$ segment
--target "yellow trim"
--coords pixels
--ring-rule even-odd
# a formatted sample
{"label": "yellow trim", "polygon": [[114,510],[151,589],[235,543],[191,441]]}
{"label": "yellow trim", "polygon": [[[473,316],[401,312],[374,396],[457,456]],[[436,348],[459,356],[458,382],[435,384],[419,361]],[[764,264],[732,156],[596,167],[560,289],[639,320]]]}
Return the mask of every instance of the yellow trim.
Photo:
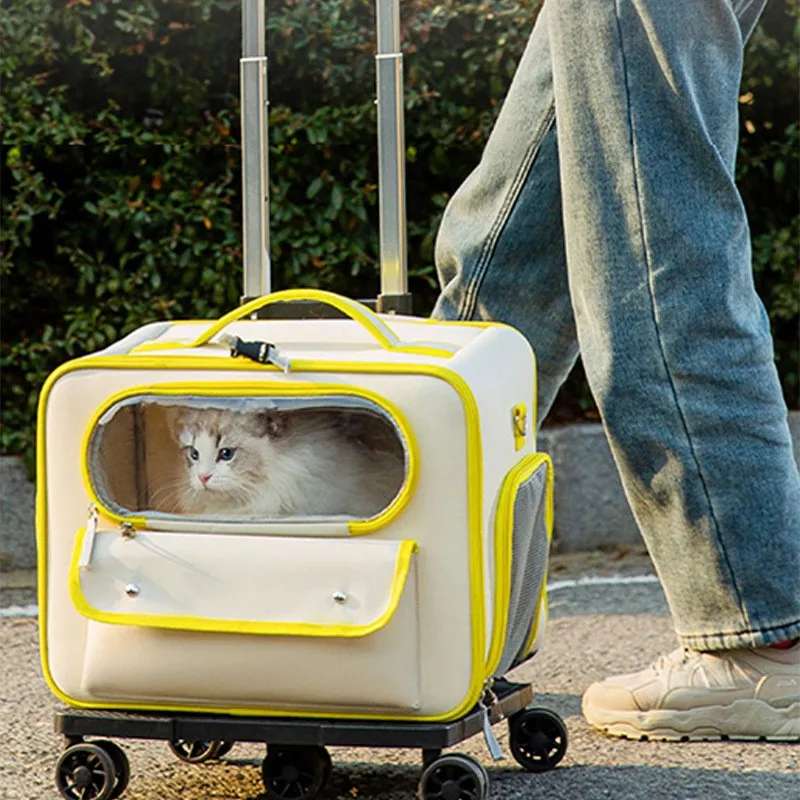
{"label": "yellow trim", "polygon": [[[83,593],[80,579],[81,571],[79,564],[86,528],[81,528],[76,536],[68,578],[70,596],[76,609],[84,617],[101,623],[187,631],[338,638],[362,638],[384,628],[397,610],[410,568],[411,557],[418,549],[417,543],[410,540],[402,541],[398,550],[388,607],[381,615],[367,624],[359,625],[264,621],[222,619],[103,611],[91,605]],[[119,535],[117,531],[99,531],[96,535],[110,534]]]}
{"label": "yellow trim", "polygon": [[519,333],[518,329],[507,323],[496,321],[470,320],[445,320],[429,317],[419,321],[428,324],[456,326],[457,327],[464,327],[481,328],[485,329],[493,327],[499,327],[509,329]]}
{"label": "yellow trim", "polygon": [[148,352],[164,351],[187,348],[191,345],[184,343],[175,341],[163,342],[146,342],[136,345],[129,350],[127,354],[139,354],[143,352],[150,353]]}
{"label": "yellow trim", "polygon": [[131,349],[131,354],[164,349],[190,349],[200,347],[204,345],[231,323],[245,319],[266,306],[281,302],[310,301],[326,304],[336,309],[366,329],[384,349],[400,353],[449,358],[456,354],[450,348],[433,344],[416,344],[412,342],[403,342],[381,318],[364,305],[348,298],[328,291],[312,289],[295,289],[276,292],[255,299],[227,313],[212,324],[191,343],[171,342],[146,342]]}
{"label": "yellow trim", "polygon": [[[534,453],[525,457],[509,471],[501,485],[495,518],[495,590],[494,617],[492,641],[487,662],[487,673],[492,676],[500,664],[507,634],[509,606],[511,593],[511,563],[514,523],[513,513],[516,494],[520,485],[527,480],[545,463],[547,471],[545,489],[545,522],[548,538],[548,549],[552,537],[553,515],[553,468],[550,456],[545,453]],[[546,590],[546,573],[538,597]],[[534,639],[538,621],[538,612],[534,622]],[[537,601],[537,613],[540,606]]]}
{"label": "yellow trim", "polygon": [[[419,451],[413,430],[406,416],[393,402],[371,390],[334,384],[317,384],[289,385],[277,382],[211,381],[200,385],[192,383],[168,383],[130,387],[109,397],[92,415],[83,436],[81,468],[84,485],[92,503],[109,519],[118,522],[126,521],[138,528],[147,527],[147,517],[140,515],[120,515],[105,506],[95,490],[88,468],[91,439],[99,421],[113,406],[129,398],[143,395],[223,397],[254,396],[347,396],[365,399],[382,409],[397,425],[405,441],[408,458],[405,480],[401,489],[389,505],[379,514],[372,518],[350,521],[347,528],[353,536],[371,534],[393,521],[405,507],[413,495],[418,476]],[[292,525],[288,519],[285,524]]]}
{"label": "yellow trim", "polygon": [[47,512],[45,426],[47,400],[56,380],[71,372],[82,369],[153,369],[269,370],[272,365],[240,364],[238,359],[224,360],[224,367],[220,359],[195,356],[143,356],[133,359],[127,357],[94,355],[83,357],[61,365],[45,381],[39,400],[37,435],[37,470],[39,477],[36,499],[38,594],[40,613],[40,654],[43,676],[54,695],[63,702],[76,707],[101,709],[112,707],[121,710],[198,712],[207,713],[213,709],[221,713],[253,716],[316,717],[342,719],[391,719],[399,721],[444,722],[459,718],[471,710],[481,696],[488,674],[484,658],[486,631],[485,621],[482,528],[482,453],[478,407],[469,386],[460,375],[443,366],[429,364],[359,363],[310,361],[293,364],[295,371],[424,375],[442,380],[455,390],[464,404],[466,422],[468,469],[468,526],[471,597],[472,672],[470,685],[462,702],[448,712],[431,715],[393,715],[304,710],[298,711],[196,706],[105,703],[81,701],[70,697],[60,690],[53,679],[48,663],[47,612]]}
{"label": "yellow trim", "polygon": [[515,444],[515,450],[519,451],[524,446],[527,433],[527,407],[525,403],[518,403],[512,409],[512,427]]}
{"label": "yellow trim", "polygon": [[[525,655],[529,655],[539,632],[539,624],[543,617],[546,621],[549,614],[549,598],[547,592],[547,582],[548,576],[547,569],[538,600],[539,613],[535,615],[533,626],[526,641],[524,649]],[[554,475],[552,462],[548,457],[548,476],[545,511],[545,522],[548,535],[548,545],[552,540],[552,536],[554,524]]]}

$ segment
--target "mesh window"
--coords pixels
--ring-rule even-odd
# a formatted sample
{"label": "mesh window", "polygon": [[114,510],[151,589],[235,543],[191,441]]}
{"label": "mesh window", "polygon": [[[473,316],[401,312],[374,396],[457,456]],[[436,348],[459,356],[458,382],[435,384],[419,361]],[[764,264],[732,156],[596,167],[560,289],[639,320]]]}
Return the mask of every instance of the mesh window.
{"label": "mesh window", "polygon": [[180,397],[148,395],[124,399],[105,412],[91,433],[87,455],[89,479],[101,505],[122,516],[145,513],[152,517],[180,515],[196,518],[265,521],[275,518],[335,518],[368,519],[381,513],[395,498],[406,480],[408,453],[396,423],[378,405],[357,397]]}
{"label": "mesh window", "polygon": [[511,586],[507,636],[503,653],[497,674],[502,675],[527,657],[523,650],[531,632],[538,610],[540,589],[546,576],[549,546],[545,514],[547,475],[547,465],[543,464],[527,480],[520,484],[514,501],[512,543]]}

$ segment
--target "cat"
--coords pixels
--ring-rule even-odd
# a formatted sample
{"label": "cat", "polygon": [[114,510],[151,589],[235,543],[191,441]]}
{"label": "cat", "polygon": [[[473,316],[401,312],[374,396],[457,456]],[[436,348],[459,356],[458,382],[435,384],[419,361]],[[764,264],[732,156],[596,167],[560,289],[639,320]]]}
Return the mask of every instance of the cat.
{"label": "cat", "polygon": [[395,497],[405,478],[405,451],[393,427],[375,413],[347,409],[237,410],[186,407],[169,409],[167,422],[182,452],[173,502],[180,514],[260,517],[334,515],[369,518],[383,511]]}

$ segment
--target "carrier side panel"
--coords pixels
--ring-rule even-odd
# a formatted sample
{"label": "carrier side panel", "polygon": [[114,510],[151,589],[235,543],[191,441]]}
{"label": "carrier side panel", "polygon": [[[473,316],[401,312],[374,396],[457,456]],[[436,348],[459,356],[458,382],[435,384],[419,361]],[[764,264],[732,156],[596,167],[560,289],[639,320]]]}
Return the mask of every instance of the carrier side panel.
{"label": "carrier side panel", "polygon": [[[479,410],[483,476],[482,487],[482,519],[484,571],[484,605],[487,631],[485,655],[489,656],[494,626],[495,603],[497,598],[494,520],[499,489],[508,472],[523,458],[535,450],[535,362],[530,346],[521,334],[505,326],[493,326],[482,331],[480,336],[451,360],[449,366],[458,371],[469,385]],[[524,409],[524,420],[519,419],[520,409]]]}

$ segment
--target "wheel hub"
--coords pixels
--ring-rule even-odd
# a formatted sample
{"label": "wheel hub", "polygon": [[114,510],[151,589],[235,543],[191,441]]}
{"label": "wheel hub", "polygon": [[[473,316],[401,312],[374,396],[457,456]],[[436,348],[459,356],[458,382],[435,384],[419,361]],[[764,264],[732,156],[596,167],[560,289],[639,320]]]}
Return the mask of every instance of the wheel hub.
{"label": "wheel hub", "polygon": [[461,789],[458,783],[453,780],[448,780],[443,783],[441,790],[441,797],[445,800],[459,800],[461,796]]}
{"label": "wheel hub", "polygon": [[288,783],[294,783],[299,779],[300,773],[296,766],[291,764],[287,764],[282,767],[281,774],[281,778]]}
{"label": "wheel hub", "polygon": [[533,750],[539,752],[548,752],[552,746],[552,741],[543,731],[537,731],[531,736],[530,741]]}
{"label": "wheel hub", "polygon": [[72,780],[74,781],[75,785],[81,788],[86,788],[91,784],[92,778],[92,772],[90,768],[84,765],[81,765],[74,769],[72,773]]}

